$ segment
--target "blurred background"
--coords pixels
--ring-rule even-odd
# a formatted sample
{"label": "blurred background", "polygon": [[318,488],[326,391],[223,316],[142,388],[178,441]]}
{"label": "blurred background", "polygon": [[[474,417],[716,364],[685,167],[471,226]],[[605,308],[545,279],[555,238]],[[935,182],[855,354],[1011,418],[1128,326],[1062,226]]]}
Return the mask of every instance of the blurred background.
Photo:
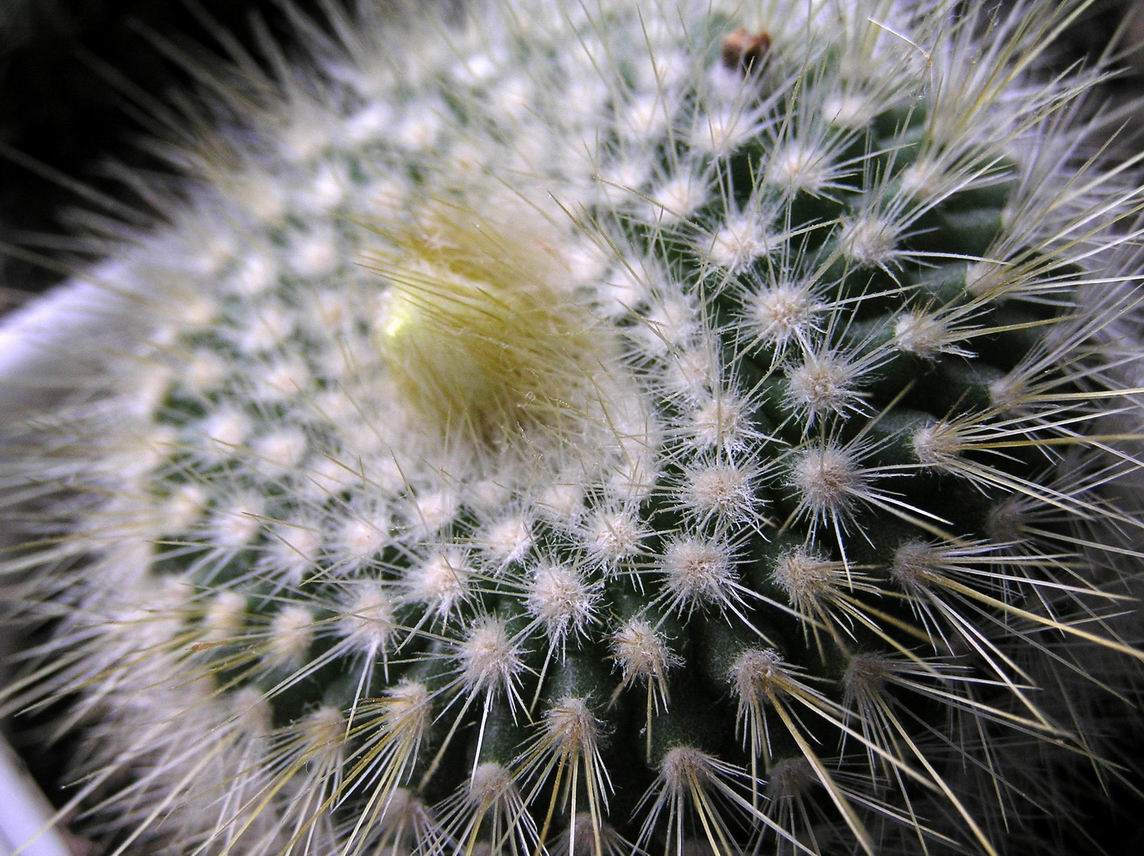
{"label": "blurred background", "polygon": [[[121,82],[160,100],[193,87],[192,76],[161,47],[164,42],[193,56],[220,54],[219,32],[252,49],[261,30],[289,49],[293,35],[281,0],[0,0],[0,312],[61,279],[65,271],[37,260],[36,255],[51,256],[61,237],[76,233],[75,212],[85,203],[66,183],[73,179],[99,192],[123,198],[126,192],[108,165],[121,164],[135,171],[163,174],[168,168],[139,144],[147,134]],[[1144,800],[1126,787],[1111,784],[1106,794],[1094,788],[1089,796],[1068,803],[1067,810],[1077,813],[1077,839],[1058,842],[1053,854],[1107,853],[1113,856],[1144,854]],[[1124,30],[1124,45],[1144,44],[1144,0],[1097,0],[1059,44],[1050,61],[1059,69],[1104,52],[1115,34]],[[19,720],[19,733],[9,735],[15,748],[31,760],[32,774],[52,793],[63,752],[39,749],[44,717]],[[1101,95],[1116,102],[1144,96],[1144,51],[1125,51],[1121,61],[1124,73],[1104,86]],[[1144,765],[1139,723],[1110,723],[1120,736],[1120,745],[1127,765]],[[341,6],[351,0],[291,0],[295,8],[322,19],[324,7]],[[1126,152],[1138,148],[1140,141],[1125,135]],[[1144,112],[1136,130],[1144,133]]]}
{"label": "blurred background", "polygon": [[[115,161],[137,170],[162,171],[167,168],[138,145],[146,133],[122,87],[124,83],[161,101],[168,93],[185,92],[193,85],[190,74],[166,53],[161,41],[192,56],[221,52],[216,34],[221,31],[251,49],[260,26],[284,46],[290,44],[291,32],[281,0],[0,0],[0,290],[0,302],[19,300],[19,291],[38,291],[60,278],[60,273],[6,251],[13,242],[27,248],[39,238],[74,232],[74,212],[84,201],[48,176],[49,172],[87,183],[92,189],[123,196],[123,185],[108,174],[108,165]],[[317,16],[324,0],[292,0],[295,8]],[[37,168],[23,162],[19,154],[35,160]],[[326,0],[327,5],[345,5],[345,0]]]}

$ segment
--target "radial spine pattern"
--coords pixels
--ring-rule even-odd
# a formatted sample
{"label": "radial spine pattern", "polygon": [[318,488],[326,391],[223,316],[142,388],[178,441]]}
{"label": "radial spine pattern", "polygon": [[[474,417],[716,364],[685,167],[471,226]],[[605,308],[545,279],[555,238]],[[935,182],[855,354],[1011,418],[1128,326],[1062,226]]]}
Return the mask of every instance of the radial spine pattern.
{"label": "radial spine pattern", "polygon": [[160,112],[191,182],[178,201],[155,196],[167,224],[142,233],[120,225],[114,257],[86,272],[86,324],[35,365],[47,404],[8,413],[1,447],[4,504],[27,539],[0,562],[0,578],[24,617],[46,622],[22,677],[0,694],[0,712],[66,701],[65,725],[85,742],[69,804],[113,853],[378,854],[1022,853],[1065,827],[1075,776],[1130,777],[1101,753],[1108,715],[1139,686],[1134,567],[1140,558],[1141,325],[1137,215],[1144,198],[1132,168],[1103,152],[1119,121],[1085,97],[1106,69],[1044,75],[1041,56],[1086,4],[811,0],[576,4],[491,0],[454,13],[295,15],[309,55],[289,58],[266,46],[273,76],[239,54],[228,71],[197,64],[211,109]]}

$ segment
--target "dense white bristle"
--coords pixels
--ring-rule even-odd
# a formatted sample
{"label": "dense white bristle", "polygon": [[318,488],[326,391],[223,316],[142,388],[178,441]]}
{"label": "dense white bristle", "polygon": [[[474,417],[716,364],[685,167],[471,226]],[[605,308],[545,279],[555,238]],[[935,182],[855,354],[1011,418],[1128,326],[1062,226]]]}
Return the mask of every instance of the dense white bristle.
{"label": "dense white bristle", "polygon": [[620,667],[625,683],[646,682],[650,691],[653,685],[662,701],[666,701],[666,677],[669,671],[682,665],[684,661],[668,645],[660,632],[644,618],[633,618],[624,623],[613,635],[611,642],[614,659]]}
{"label": "dense white bristle", "polygon": [[314,640],[315,626],[314,618],[310,610],[302,606],[290,605],[282,608],[273,618],[269,630],[268,649],[267,653],[269,662],[274,665],[289,666],[296,666],[302,663]]}
{"label": "dense white bristle", "polygon": [[601,584],[587,582],[579,569],[558,564],[543,563],[533,569],[529,580],[526,604],[529,611],[543,626],[551,645],[562,647],[569,635],[584,635],[595,618],[601,596]]}
{"label": "dense white bristle", "polygon": [[477,620],[468,630],[465,639],[458,644],[457,654],[461,667],[461,676],[466,686],[471,692],[492,694],[504,691],[512,695],[512,688],[523,667],[520,649],[512,640],[503,621],[490,617]]}
{"label": "dense white bristle", "polygon": [[395,628],[395,617],[391,596],[381,585],[372,583],[354,587],[344,609],[344,616],[339,623],[340,633],[354,645],[372,656],[386,646]]}
{"label": "dense white bristle", "polygon": [[793,467],[792,484],[798,491],[802,502],[811,513],[817,516],[836,516],[845,510],[852,500],[854,493],[862,487],[862,473],[853,456],[845,449],[835,445],[828,445],[822,448],[808,450],[798,456]]}
{"label": "dense white bristle", "polygon": [[672,603],[679,609],[690,611],[697,606],[709,604],[723,604],[734,598],[737,579],[730,548],[723,542],[696,538],[687,538],[669,543],[665,549],[660,567],[667,593]]}
{"label": "dense white bristle", "polygon": [[518,855],[1038,852],[1066,838],[1083,772],[1131,787],[1136,775],[1106,740],[1118,704],[1137,695],[1141,441],[1140,158],[1108,147],[1130,108],[1098,108],[1090,95],[1111,66],[1044,73],[1051,45],[1088,3],[835,0],[639,4],[482,0],[462,11],[361,1],[311,17],[290,7],[299,48],[280,51],[264,33],[253,57],[218,32],[234,63],[186,59],[205,96],[136,105],[176,136],[152,147],[194,175],[180,192],[135,174],[123,199],[90,192],[92,232],[111,260],[78,272],[75,287],[15,314],[0,332],[0,499],[13,540],[0,555],[0,584],[18,619],[39,622],[14,659],[22,670],[0,693],[0,714],[61,715],[51,739],[79,739],[61,812],[111,853]]}

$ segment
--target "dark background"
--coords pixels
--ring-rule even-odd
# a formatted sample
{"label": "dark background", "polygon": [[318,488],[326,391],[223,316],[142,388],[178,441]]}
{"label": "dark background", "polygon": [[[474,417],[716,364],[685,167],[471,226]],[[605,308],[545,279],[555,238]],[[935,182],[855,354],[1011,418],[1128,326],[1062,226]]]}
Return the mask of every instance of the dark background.
{"label": "dark background", "polygon": [[[44,167],[116,196],[125,194],[121,185],[107,174],[106,165],[113,160],[141,170],[162,171],[165,166],[138,145],[144,134],[124,95],[99,69],[103,64],[161,100],[171,91],[186,92],[192,85],[189,74],[157,47],[151,30],[198,57],[220,52],[213,32],[218,26],[248,46],[253,43],[255,15],[283,46],[290,46],[291,32],[279,0],[0,0],[0,310],[59,280],[61,273],[22,256],[44,243],[40,237],[75,234],[72,211],[83,204],[76,194],[4,153],[6,149],[22,153]],[[1124,786],[1105,796],[1094,788],[1070,796],[1060,810],[1076,821],[1078,833],[1073,839],[1056,843],[1047,853],[1067,855],[1103,852],[1117,856],[1144,855],[1144,801]],[[1144,16],[1132,0],[1102,0],[1066,35],[1052,61],[1060,67],[1103,50],[1127,13],[1139,17],[1139,38],[1144,37]],[[1127,74],[1107,86],[1105,94],[1113,100],[1144,95],[1135,57],[1127,57]],[[1116,755],[1128,766],[1142,766],[1144,747],[1139,726],[1125,725]],[[37,751],[35,775],[50,789],[58,759]],[[32,728],[14,736],[18,748],[32,744],[37,723],[23,723]],[[295,6],[321,18],[318,0],[293,0]]]}
{"label": "dark background", "polygon": [[[291,33],[279,0],[0,0],[0,305],[20,298],[15,292],[37,291],[61,277],[59,273],[6,251],[3,245],[17,244],[28,251],[39,234],[56,236],[75,232],[72,212],[83,203],[74,193],[4,154],[5,146],[37,160],[38,164],[106,192],[123,196],[123,186],[106,174],[108,161],[118,161],[139,169],[163,171],[166,167],[138,145],[144,133],[126,96],[102,69],[108,67],[134,85],[161,100],[168,91],[187,92],[192,86],[190,75],[158,47],[155,33],[198,58],[222,53],[213,34],[219,27],[250,48],[254,41],[256,15],[281,44],[290,45]],[[321,18],[316,0],[294,0],[294,6]]]}

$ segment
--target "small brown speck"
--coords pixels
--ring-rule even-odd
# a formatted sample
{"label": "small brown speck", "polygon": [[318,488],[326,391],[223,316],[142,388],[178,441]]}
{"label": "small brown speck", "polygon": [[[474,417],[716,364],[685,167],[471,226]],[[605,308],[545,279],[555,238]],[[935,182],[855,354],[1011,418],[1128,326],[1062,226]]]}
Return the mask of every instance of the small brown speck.
{"label": "small brown speck", "polygon": [[722,44],[722,63],[729,69],[742,71],[745,75],[761,69],[765,57],[771,45],[771,37],[765,32],[750,33],[746,28],[740,28],[724,37]]}

